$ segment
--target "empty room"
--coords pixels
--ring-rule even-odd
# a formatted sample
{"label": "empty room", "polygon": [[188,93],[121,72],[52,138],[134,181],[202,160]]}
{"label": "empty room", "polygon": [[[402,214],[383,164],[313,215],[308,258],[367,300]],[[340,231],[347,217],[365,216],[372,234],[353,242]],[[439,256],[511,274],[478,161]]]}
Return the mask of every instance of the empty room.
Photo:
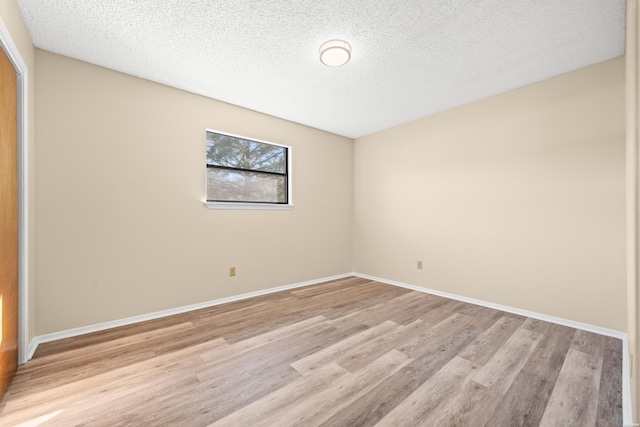
{"label": "empty room", "polygon": [[0,320],[0,426],[638,426],[638,218],[639,16],[637,0],[501,1],[497,0],[337,1],[0,0]]}

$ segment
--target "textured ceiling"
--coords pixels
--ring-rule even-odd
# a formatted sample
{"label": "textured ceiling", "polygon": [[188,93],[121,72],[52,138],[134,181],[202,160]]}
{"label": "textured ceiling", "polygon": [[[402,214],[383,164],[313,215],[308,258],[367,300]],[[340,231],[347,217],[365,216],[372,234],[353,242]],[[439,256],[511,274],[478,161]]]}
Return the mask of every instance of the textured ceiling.
{"label": "textured ceiling", "polygon": [[[625,0],[228,0],[17,0],[36,47],[355,139],[364,135],[622,55],[624,51]],[[319,63],[318,48],[324,41],[342,37],[352,45],[352,59],[345,67],[331,68]]]}

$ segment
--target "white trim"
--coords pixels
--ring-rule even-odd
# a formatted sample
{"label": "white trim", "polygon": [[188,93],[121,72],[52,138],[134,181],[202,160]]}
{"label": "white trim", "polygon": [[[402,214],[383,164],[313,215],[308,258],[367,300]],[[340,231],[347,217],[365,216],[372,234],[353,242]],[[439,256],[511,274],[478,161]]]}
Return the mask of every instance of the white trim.
{"label": "white trim", "polygon": [[28,347],[27,352],[27,360],[30,360],[33,356],[35,352],[37,349],[39,341],[38,342],[38,337],[34,337],[36,338],[32,339]]}
{"label": "white trim", "polygon": [[378,282],[384,283],[401,287],[408,289],[456,300],[519,315],[557,324],[598,334],[612,337],[620,339],[625,339],[626,333],[596,326],[556,317],[507,306],[445,292],[396,281],[358,273],[354,273],[355,276]]}
{"label": "white trim", "polygon": [[211,210],[289,210],[293,209],[293,204],[277,204],[255,203],[244,203],[240,202],[236,203],[226,202],[203,202],[206,207]]}
{"label": "white trim", "polygon": [[[626,182],[626,254],[627,326],[628,332],[632,346],[625,355],[632,360],[626,374],[629,378],[634,369],[638,370],[637,360],[640,356],[639,316],[638,293],[638,261],[639,247],[638,236],[639,206],[638,185],[639,181],[638,134],[638,107],[639,81],[638,76],[639,68],[638,59],[640,38],[638,34],[639,18],[638,1],[626,0],[626,23],[625,92],[625,120],[626,136],[625,140]],[[634,380],[634,393],[640,394],[638,375],[637,371]],[[631,425],[631,407],[628,415],[625,410],[625,425]],[[632,386],[630,382],[626,391],[631,394]],[[637,421],[640,415],[636,414]],[[636,399],[640,399],[636,394]]]}
{"label": "white trim", "polygon": [[19,224],[18,237],[19,241],[18,294],[18,363],[23,364],[29,359],[27,347],[28,335],[28,80],[28,69],[3,20],[0,17],[0,47],[5,51],[17,74],[17,118],[18,122],[17,133],[18,179],[18,196]]}
{"label": "white trim", "polygon": [[557,324],[602,335],[620,339],[622,340],[622,387],[623,409],[623,419],[624,425],[631,425],[632,421],[631,388],[629,369],[629,356],[628,337],[626,333],[570,320],[547,315],[493,303],[435,290],[423,287],[354,272],[353,275],[359,277],[408,289],[481,306]]}
{"label": "white trim", "polygon": [[413,285],[354,272],[267,289],[195,304],[117,320],[38,336],[33,339],[28,348],[28,359],[32,357],[39,344],[105,330],[169,316],[250,298],[350,277],[354,276],[374,281],[447,298],[524,316],[616,338],[621,339],[623,344],[622,355],[622,378],[623,420],[625,425],[631,425],[631,399],[628,352],[628,339],[626,333],[524,310],[497,304]]}
{"label": "white trim", "polygon": [[227,303],[265,295],[277,292],[289,290],[354,276],[351,272],[344,274],[287,285],[218,299],[156,312],[126,318],[52,333],[47,334],[35,337],[29,348],[29,355],[32,356],[35,352],[39,344],[73,337],[114,328],[184,313]]}

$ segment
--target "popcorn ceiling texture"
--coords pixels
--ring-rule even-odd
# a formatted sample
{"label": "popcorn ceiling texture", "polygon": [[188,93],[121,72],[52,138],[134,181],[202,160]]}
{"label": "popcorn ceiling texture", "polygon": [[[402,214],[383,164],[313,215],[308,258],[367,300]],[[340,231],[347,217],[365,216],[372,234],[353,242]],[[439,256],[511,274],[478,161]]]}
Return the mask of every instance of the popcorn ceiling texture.
{"label": "popcorn ceiling texture", "polygon": [[[39,48],[348,137],[355,138],[613,58],[624,54],[625,0],[283,0],[17,0],[35,46]],[[332,68],[321,65],[318,51],[321,44],[339,37],[352,45],[352,60],[344,67]]]}

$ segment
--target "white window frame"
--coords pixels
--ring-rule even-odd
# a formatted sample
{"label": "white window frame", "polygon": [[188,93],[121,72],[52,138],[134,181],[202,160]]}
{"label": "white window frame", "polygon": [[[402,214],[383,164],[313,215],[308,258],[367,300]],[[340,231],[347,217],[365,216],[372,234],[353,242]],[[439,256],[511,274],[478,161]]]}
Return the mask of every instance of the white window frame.
{"label": "white window frame", "polygon": [[289,146],[259,139],[218,130],[207,128],[204,133],[209,132],[226,135],[231,137],[253,141],[266,144],[285,148],[287,151],[287,204],[277,203],[261,203],[237,202],[207,201],[207,187],[206,156],[206,148],[205,151],[205,171],[204,204],[208,209],[215,210],[290,210],[293,208],[292,175],[292,148]]}

